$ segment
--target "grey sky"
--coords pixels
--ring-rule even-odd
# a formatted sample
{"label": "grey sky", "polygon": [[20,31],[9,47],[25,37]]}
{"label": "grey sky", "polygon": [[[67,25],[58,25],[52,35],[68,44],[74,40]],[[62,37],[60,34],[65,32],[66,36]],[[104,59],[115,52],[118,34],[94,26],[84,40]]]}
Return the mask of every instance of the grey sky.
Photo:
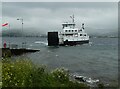
{"label": "grey sky", "polygon": [[119,0],[33,0],[35,1],[31,0],[2,0],[0,1],[9,2],[119,2]]}
{"label": "grey sky", "polygon": [[[11,29],[16,29],[20,30],[21,29],[21,25],[20,21],[15,20],[18,18],[23,18],[24,20],[24,31],[28,32],[31,31],[38,33],[47,33],[47,31],[61,31],[62,29],[61,23],[67,21],[71,21],[70,16],[70,15],[74,14],[75,16],[75,21],[77,25],[77,27],[81,28],[81,23],[85,23],[86,31],[89,33],[107,33],[117,31],[118,25],[118,3],[116,2],[73,2],[33,2],[3,2],[2,7],[2,14],[3,16],[2,23],[9,22],[11,27]],[[5,29],[7,29],[7,27],[2,28]]]}

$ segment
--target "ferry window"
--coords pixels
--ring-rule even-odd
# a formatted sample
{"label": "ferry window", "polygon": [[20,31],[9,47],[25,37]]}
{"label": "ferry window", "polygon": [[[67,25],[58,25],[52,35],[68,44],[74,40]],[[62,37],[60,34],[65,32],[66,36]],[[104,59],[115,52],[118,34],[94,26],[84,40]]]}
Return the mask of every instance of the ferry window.
{"label": "ferry window", "polygon": [[72,31],[73,33],[73,30]]}
{"label": "ferry window", "polygon": [[64,31],[67,32],[67,30]]}
{"label": "ferry window", "polygon": [[77,30],[74,31],[77,32]]}
{"label": "ferry window", "polygon": [[82,31],[81,29],[80,31]]}
{"label": "ferry window", "polygon": [[70,30],[69,31],[70,33]]}
{"label": "ferry window", "polygon": [[82,34],[79,35],[82,36]]}
{"label": "ferry window", "polygon": [[86,35],[87,34],[83,35],[86,36]]}

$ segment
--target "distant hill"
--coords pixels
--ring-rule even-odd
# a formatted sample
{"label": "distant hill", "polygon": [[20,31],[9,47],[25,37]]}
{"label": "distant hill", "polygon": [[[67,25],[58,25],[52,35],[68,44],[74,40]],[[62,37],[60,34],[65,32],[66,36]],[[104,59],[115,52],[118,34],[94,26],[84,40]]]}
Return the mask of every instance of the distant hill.
{"label": "distant hill", "polygon": [[88,34],[92,37],[118,37],[118,32],[110,32],[108,33],[100,34],[98,33]]}
{"label": "distant hill", "polygon": [[[43,32],[31,31],[27,32],[29,31],[24,31],[24,32],[23,34],[21,30],[9,30],[11,31],[7,30],[3,30],[5,31],[2,31],[2,36],[4,37],[8,36],[13,37],[19,37],[23,36],[30,37],[47,37],[47,34],[46,36],[47,32],[46,33],[46,34],[41,33]],[[116,31],[112,32],[108,32],[104,33],[96,32],[92,33],[94,32],[88,32],[88,35],[91,37],[118,37],[118,32]]]}
{"label": "distant hill", "polygon": [[5,30],[3,31],[2,32],[2,37],[10,37],[8,36],[13,37],[19,37],[23,36],[28,37],[46,37],[46,35],[44,34],[42,34],[38,32],[26,32],[25,30],[23,34],[22,32],[18,30],[14,30],[8,31],[9,30]]}

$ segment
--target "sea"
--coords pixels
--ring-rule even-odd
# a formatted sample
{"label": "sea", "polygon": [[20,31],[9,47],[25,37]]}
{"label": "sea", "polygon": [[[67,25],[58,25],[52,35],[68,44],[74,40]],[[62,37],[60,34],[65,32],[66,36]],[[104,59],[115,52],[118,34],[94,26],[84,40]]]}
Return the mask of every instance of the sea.
{"label": "sea", "polygon": [[64,68],[68,69],[71,74],[78,74],[82,76],[86,76],[94,79],[98,79],[103,82],[106,83],[113,83],[118,82],[118,38],[90,38],[90,42],[91,43],[87,44],[72,46],[67,46],[49,47],[47,44],[47,38],[43,37],[2,37],[2,41],[3,43],[6,42],[8,47],[10,43],[12,45],[17,44],[19,48],[22,46],[22,42],[26,42],[25,47],[28,48],[35,49],[39,49],[40,51],[33,53],[29,53],[16,57],[22,57],[27,58],[32,61],[36,64],[42,64],[46,65],[48,69],[52,70],[58,68]]}

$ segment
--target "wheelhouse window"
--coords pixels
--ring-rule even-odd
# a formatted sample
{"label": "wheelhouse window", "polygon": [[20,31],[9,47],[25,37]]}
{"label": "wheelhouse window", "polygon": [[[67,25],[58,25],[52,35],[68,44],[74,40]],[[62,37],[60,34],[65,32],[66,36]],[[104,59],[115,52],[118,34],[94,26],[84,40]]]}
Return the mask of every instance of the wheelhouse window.
{"label": "wheelhouse window", "polygon": [[67,27],[67,25],[64,26]]}
{"label": "wheelhouse window", "polygon": [[79,32],[83,31],[81,30],[81,29],[77,31]]}
{"label": "wheelhouse window", "polygon": [[82,34],[79,35],[82,36]]}

